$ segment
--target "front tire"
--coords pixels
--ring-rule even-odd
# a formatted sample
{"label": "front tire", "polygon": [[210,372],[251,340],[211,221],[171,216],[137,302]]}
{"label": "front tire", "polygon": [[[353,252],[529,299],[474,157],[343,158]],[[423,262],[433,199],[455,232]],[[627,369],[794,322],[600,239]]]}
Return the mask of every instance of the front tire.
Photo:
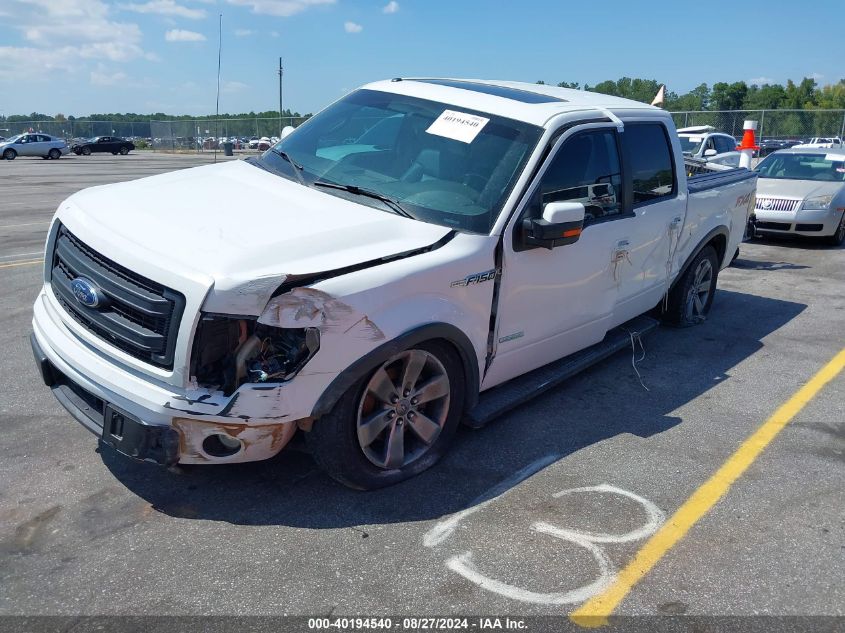
{"label": "front tire", "polygon": [[464,392],[464,374],[460,359],[449,344],[439,341],[430,341],[396,354],[349,388],[337,402],[330,413],[315,421],[311,431],[305,434],[306,442],[318,464],[334,479],[352,488],[368,490],[389,486],[419,474],[433,465],[445,454],[459,425],[463,410]]}
{"label": "front tire", "polygon": [[714,248],[708,244],[695,258],[688,268],[683,277],[670,292],[667,307],[663,314],[664,320],[679,327],[688,327],[704,322],[711,308],[716,289],[719,266],[718,256]]}
{"label": "front tire", "polygon": [[124,156],[128,154],[130,150],[129,149],[128,147],[124,146],[120,148],[119,153]]}
{"label": "front tire", "polygon": [[836,230],[833,235],[825,237],[825,241],[832,246],[838,246],[842,245],[845,240],[845,213],[844,211]]}
{"label": "front tire", "polygon": [[6,149],[3,153],[3,158],[6,160],[14,160],[17,156],[17,152],[13,149],[9,148],[11,149]]}
{"label": "front tire", "polygon": [[89,156],[92,154],[91,149],[87,147],[85,147],[81,149],[81,151],[82,155]]}

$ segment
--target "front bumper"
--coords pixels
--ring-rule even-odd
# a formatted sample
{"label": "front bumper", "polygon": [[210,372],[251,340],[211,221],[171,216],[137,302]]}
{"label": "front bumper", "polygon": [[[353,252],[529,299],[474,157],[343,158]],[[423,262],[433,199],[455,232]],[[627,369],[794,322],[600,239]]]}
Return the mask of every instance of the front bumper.
{"label": "front bumper", "polygon": [[843,211],[838,209],[834,210],[800,210],[793,212],[769,211],[757,209],[754,212],[754,225],[757,233],[774,234],[791,234],[811,237],[816,236],[820,237],[833,235],[836,231],[842,218]]}
{"label": "front bumper", "polygon": [[[317,387],[332,376],[297,377],[296,382],[276,384],[245,384],[230,396],[200,388],[178,388],[140,373],[106,356],[97,350],[72,328],[75,323],[66,323],[46,286],[34,304],[32,347],[44,380],[59,401],[80,423],[118,451],[132,458],[167,465],[175,463],[190,464],[231,463],[263,460],[276,455],[294,435],[300,419],[307,417],[322,390]],[[236,451],[227,454],[215,449],[211,436],[226,436],[239,445]]]}
{"label": "front bumper", "polygon": [[112,447],[120,453],[140,461],[147,461],[166,466],[176,464],[179,460],[179,433],[172,428],[160,425],[151,425],[89,392],[60,371],[45,355],[34,334],[30,334],[30,340],[33,354],[45,385],[49,387],[61,405],[82,425],[100,438],[101,442]]}

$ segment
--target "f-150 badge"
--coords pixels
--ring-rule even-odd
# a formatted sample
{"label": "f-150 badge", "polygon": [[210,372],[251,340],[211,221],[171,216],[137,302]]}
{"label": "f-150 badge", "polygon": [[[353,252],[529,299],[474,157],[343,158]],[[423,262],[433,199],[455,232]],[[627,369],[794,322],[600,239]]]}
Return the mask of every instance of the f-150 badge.
{"label": "f-150 badge", "polygon": [[464,279],[453,281],[450,285],[451,287],[462,286],[467,286],[484,282],[495,279],[499,271],[495,269],[492,269],[487,271],[468,275]]}

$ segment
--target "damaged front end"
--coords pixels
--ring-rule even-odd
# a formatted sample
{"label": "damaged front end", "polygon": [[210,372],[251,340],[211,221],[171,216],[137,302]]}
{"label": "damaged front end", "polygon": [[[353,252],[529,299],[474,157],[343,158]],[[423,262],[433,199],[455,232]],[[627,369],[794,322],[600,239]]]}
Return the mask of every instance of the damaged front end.
{"label": "damaged front end", "polygon": [[259,323],[255,318],[242,318],[220,315],[203,314],[195,336],[190,368],[192,379],[198,386],[230,396],[244,383],[284,382],[293,378],[320,348],[320,331],[314,327],[292,328],[279,328]]}
{"label": "damaged front end", "polygon": [[[258,318],[209,313],[202,314],[194,337],[190,367],[192,389],[183,397],[176,397],[168,406],[173,412],[172,426],[180,433],[180,463],[199,463],[253,461],[272,457],[291,439],[297,428],[309,428],[313,404],[331,377],[323,362],[318,372],[301,371],[317,353],[323,343],[352,355],[360,355],[385,338],[384,332],[362,312],[341,300],[313,287],[281,288],[270,300]],[[302,383],[292,380],[302,372]]]}
{"label": "damaged front end", "polygon": [[[317,352],[320,346],[320,332],[316,327],[282,328],[259,323],[256,318],[203,313],[194,338],[190,366],[191,380],[195,390],[205,393],[194,398],[178,398],[188,403],[174,402],[170,409],[198,417],[174,417],[172,423],[180,437],[180,463],[194,463],[251,461],[269,458],[279,452],[292,437],[297,429],[297,420],[283,420],[288,415],[278,410],[279,401],[271,407],[267,399],[295,376]],[[240,387],[253,386],[245,391]]]}

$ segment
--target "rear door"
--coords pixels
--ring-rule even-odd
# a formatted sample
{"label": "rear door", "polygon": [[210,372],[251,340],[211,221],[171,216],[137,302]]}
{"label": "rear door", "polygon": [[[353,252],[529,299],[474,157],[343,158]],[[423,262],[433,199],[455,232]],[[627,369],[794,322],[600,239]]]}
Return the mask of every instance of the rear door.
{"label": "rear door", "polygon": [[46,156],[49,152],[54,146],[51,137],[44,135],[36,135],[37,143],[37,149],[38,155],[42,156]]}
{"label": "rear door", "polygon": [[665,293],[672,253],[680,237],[686,210],[686,196],[679,191],[677,168],[668,129],[661,120],[653,118],[625,120],[623,139],[625,161],[626,185],[632,192],[633,217],[626,225],[626,231],[617,245],[613,257],[613,275],[618,285],[618,291],[612,326],[620,324],[653,308]]}
{"label": "rear door", "polygon": [[[619,136],[615,124],[593,123],[575,127],[563,133],[531,184],[517,210],[506,227],[502,245],[502,269],[492,343],[494,356],[481,387],[487,388],[596,343],[603,338],[611,320],[618,291],[610,261],[618,243],[631,233],[629,225],[633,218],[623,187]],[[586,211],[584,228],[578,242],[550,249],[525,247],[518,235],[525,219],[541,217],[544,204],[557,201],[582,202]]]}

